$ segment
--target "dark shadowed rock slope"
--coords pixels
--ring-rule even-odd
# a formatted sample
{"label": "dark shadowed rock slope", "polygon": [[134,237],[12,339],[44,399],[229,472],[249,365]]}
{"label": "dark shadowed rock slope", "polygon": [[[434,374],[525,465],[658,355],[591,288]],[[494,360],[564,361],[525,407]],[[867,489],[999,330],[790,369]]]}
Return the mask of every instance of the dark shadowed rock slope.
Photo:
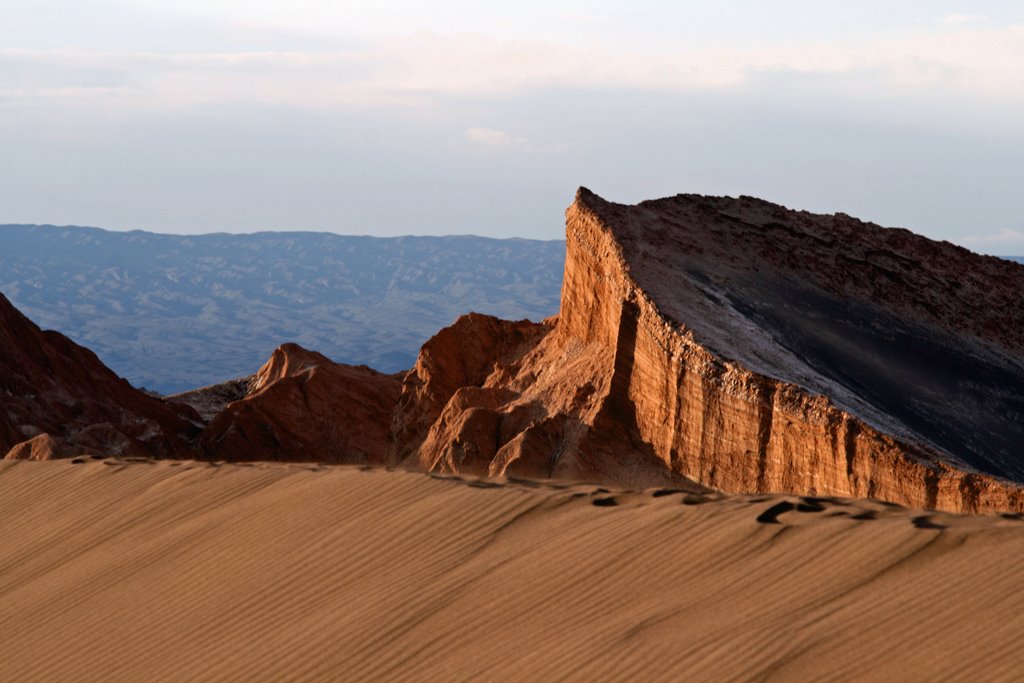
{"label": "dark shadowed rock slope", "polygon": [[74,343],[60,333],[42,330],[16,310],[4,296],[0,294],[0,458],[43,459],[84,454],[160,457],[189,457],[192,453],[191,442],[202,428],[199,416],[190,407],[170,404],[139,391],[105,367],[93,352]]}
{"label": "dark shadowed rock slope", "polygon": [[687,195],[623,208],[582,193],[585,202],[614,235],[633,278],[666,319],[690,328],[694,340],[716,355],[762,375],[784,380],[829,397],[840,408],[893,435],[924,444],[959,463],[989,473],[1024,481],[1024,267],[897,229],[886,229],[842,215],[817,216],[750,198],[709,198]]}

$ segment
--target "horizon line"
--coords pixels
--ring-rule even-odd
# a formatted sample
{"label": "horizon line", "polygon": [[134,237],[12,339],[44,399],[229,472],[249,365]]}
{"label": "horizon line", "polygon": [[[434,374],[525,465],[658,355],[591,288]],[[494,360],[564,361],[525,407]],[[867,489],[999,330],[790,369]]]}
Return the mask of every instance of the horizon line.
{"label": "horizon line", "polygon": [[194,233],[163,232],[137,228],[123,229],[71,224],[61,225],[49,223],[0,223],[0,230],[15,228],[42,228],[60,230],[88,230],[114,234],[130,234],[137,233],[165,237],[196,238],[220,236],[235,236],[240,237],[266,235],[327,235],[339,237],[350,237],[378,239],[434,238],[439,239],[462,238],[472,238],[498,241],[513,240],[537,242],[565,242],[565,238],[551,238],[547,239],[517,236],[499,237],[482,235],[475,233],[458,233],[424,234],[407,233],[391,235],[375,235],[364,233],[344,233],[326,229],[294,228],[263,229],[241,232],[218,231]]}

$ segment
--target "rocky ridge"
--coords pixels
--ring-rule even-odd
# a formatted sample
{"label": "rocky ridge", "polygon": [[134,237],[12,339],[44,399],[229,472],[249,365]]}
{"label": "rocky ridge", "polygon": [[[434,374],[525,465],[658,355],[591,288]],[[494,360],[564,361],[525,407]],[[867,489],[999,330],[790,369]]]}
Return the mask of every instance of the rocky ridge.
{"label": "rocky ridge", "polygon": [[[391,460],[423,468],[503,474],[522,467],[532,475],[637,482],[670,476],[719,490],[874,497],[912,506],[959,511],[1022,509],[1024,494],[1010,479],[1024,480],[1024,372],[1022,366],[1024,267],[897,230],[886,229],[841,215],[817,216],[750,198],[731,199],[686,195],[629,206],[612,204],[582,188],[567,213],[567,255],[560,316],[534,328],[528,339],[509,330],[490,355],[462,352],[462,367],[473,367],[472,381],[454,390],[441,347],[445,332],[429,342],[405,382],[392,440]],[[452,337],[486,336],[505,322],[462,319],[454,325]]]}
{"label": "rocky ridge", "polygon": [[[1024,511],[1024,426],[1024,308],[1024,266],[847,217],[813,215],[757,200],[684,195],[627,206],[608,202],[581,188],[566,214],[567,240],[560,314],[538,323],[467,314],[426,341],[413,368],[402,377],[341,364],[291,343],[283,346],[251,377],[169,398],[172,411],[206,423],[201,433],[168,431],[184,438],[155,454],[176,457],[176,451],[219,460],[276,459],[367,463],[475,475],[588,480],[628,486],[877,498],[905,505],[961,512]],[[32,455],[26,445],[8,457]]]}
{"label": "rocky ridge", "polygon": [[106,368],[93,352],[76,344],[60,333],[42,330],[19,312],[4,296],[0,294],[0,454],[6,459],[45,459],[85,454],[151,457],[188,457],[193,454],[193,443],[202,428],[201,418],[189,406],[173,405],[138,390]]}
{"label": "rocky ridge", "polygon": [[[254,376],[243,381],[244,394],[233,398],[209,421],[200,438],[200,449],[207,459],[234,461],[274,460],[356,464],[379,463],[383,460],[391,417],[400,393],[400,375],[386,375],[366,367],[337,364],[318,353],[306,350],[295,344],[285,344],[278,348]],[[171,399],[188,403],[188,395]]]}

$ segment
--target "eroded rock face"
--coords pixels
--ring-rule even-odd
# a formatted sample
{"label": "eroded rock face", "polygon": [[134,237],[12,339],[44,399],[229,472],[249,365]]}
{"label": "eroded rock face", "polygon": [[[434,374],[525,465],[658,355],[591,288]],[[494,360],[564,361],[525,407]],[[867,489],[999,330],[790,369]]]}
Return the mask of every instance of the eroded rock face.
{"label": "eroded rock face", "polygon": [[585,480],[636,486],[671,485],[692,490],[705,489],[664,465],[638,433],[636,420],[611,389],[617,378],[614,348],[559,334],[561,323],[554,318],[540,323],[504,321],[472,313],[461,318],[426,343],[415,366],[406,376],[392,428],[389,462],[431,471],[460,472],[486,476],[510,476]]}
{"label": "eroded rock face", "polygon": [[[427,469],[613,480],[618,483],[691,482],[723,490],[876,497],[909,505],[959,511],[1023,509],[1022,490],[1001,478],[1024,481],[1024,306],[1024,267],[897,230],[885,229],[844,216],[817,216],[748,198],[714,198],[686,195],[629,206],[612,204],[582,188],[567,213],[567,254],[560,317],[532,327],[480,317],[462,319],[429,342],[406,381],[392,433],[391,459]],[[480,338],[484,343],[463,347],[465,338]],[[473,367],[461,376],[444,368]]]}
{"label": "eroded rock face", "polygon": [[633,355],[636,368],[628,387],[644,438],[676,470],[723,490],[790,491],[876,497],[917,506],[957,510],[1021,508],[1021,491],[977,472],[1024,480],[1024,372],[1022,365],[1024,267],[898,230],[888,230],[843,216],[814,216],[757,200],[681,196],[628,207],[608,203],[583,190],[569,211],[568,229],[580,244],[609,240],[619,248],[619,267],[603,266],[625,308],[636,305],[637,332]]}
{"label": "eroded rock face", "polygon": [[[0,452],[5,458],[40,460],[81,455],[244,461],[273,460],[338,463],[381,463],[385,457],[391,420],[401,391],[401,375],[386,375],[362,366],[341,365],[292,343],[280,346],[255,375],[163,399],[136,389],[105,367],[95,354],[55,332],[41,331],[0,295]],[[465,383],[473,378],[454,373],[450,381]]]}
{"label": "eroded rock face", "polygon": [[12,306],[4,296],[0,294],[0,453],[3,457],[38,460],[86,454],[150,457],[189,457],[192,453],[191,441],[201,430],[201,419],[191,408],[168,404],[136,389],[104,366],[94,353],[56,332],[41,330]]}
{"label": "eroded rock face", "polygon": [[390,464],[432,471],[609,482],[618,485],[873,497],[913,506],[956,511],[1024,511],[1024,429],[1024,266],[849,218],[795,212],[764,201],[685,195],[628,206],[612,204],[582,188],[567,212],[567,252],[559,316],[537,323],[467,314],[429,340],[405,378],[340,364],[291,343],[280,347],[256,375],[162,400],[138,392],[104,368],[95,355],[56,333],[41,332],[0,297],[0,451],[9,457],[45,458],[82,452],[239,460],[279,460]]}
{"label": "eroded rock face", "polygon": [[192,407],[200,416],[204,422],[209,422],[227,407],[229,403],[243,399],[253,391],[257,379],[255,374],[220,383],[206,386],[166,397],[167,401]]}
{"label": "eroded rock face", "polygon": [[240,461],[274,460],[337,463],[380,463],[384,458],[390,421],[401,390],[401,375],[386,375],[365,367],[337,364],[322,355],[293,344],[285,344],[278,348],[254,376],[208,392],[218,396],[244,390],[244,395],[228,403],[208,424],[201,437],[201,448],[205,457],[215,460]]}

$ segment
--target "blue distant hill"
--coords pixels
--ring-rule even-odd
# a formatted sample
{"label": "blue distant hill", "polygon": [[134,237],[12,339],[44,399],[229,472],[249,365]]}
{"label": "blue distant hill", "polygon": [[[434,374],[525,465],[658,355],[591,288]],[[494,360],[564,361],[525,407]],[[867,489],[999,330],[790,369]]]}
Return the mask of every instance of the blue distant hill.
{"label": "blue distant hill", "polygon": [[137,232],[112,232],[94,228],[0,225],[0,289],[17,307],[44,328],[56,329],[97,352],[104,362],[135,384],[168,394],[252,373],[277,345],[291,340],[341,362],[362,363],[389,372],[411,368],[420,344],[459,315],[473,310],[512,319],[541,319],[558,312],[565,243],[515,239],[494,239],[471,236],[378,238],[303,232],[179,236]]}

